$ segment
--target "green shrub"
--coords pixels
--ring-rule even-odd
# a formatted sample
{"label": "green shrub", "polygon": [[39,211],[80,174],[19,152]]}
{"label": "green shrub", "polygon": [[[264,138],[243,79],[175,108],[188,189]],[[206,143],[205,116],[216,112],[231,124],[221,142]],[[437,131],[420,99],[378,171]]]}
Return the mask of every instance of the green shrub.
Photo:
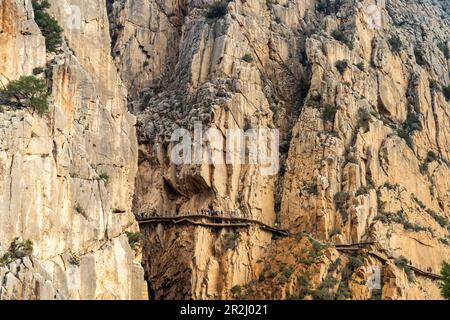
{"label": "green shrub", "polygon": [[130,232],[126,231],[125,233],[127,236],[130,247],[131,247],[134,251],[141,242],[143,237],[141,233],[137,232]]}
{"label": "green shrub", "polygon": [[446,101],[450,101],[450,84],[446,86],[444,86],[442,87],[442,91],[446,100]]}
{"label": "green shrub", "polygon": [[314,292],[310,288],[310,281],[307,275],[300,275],[302,276],[298,277],[298,283],[300,286],[300,288],[297,297],[298,295],[298,299],[303,299],[305,296],[310,295]]}
{"label": "green shrub", "polygon": [[293,268],[289,266],[284,266],[282,270],[282,274],[288,279],[292,276],[294,270],[293,269]]}
{"label": "green shrub", "polygon": [[344,221],[346,220],[345,218],[347,214],[347,202],[349,201],[350,197],[349,193],[345,192],[337,192],[334,196],[334,198],[333,198],[336,210],[337,210],[343,215]]}
{"label": "green shrub", "polygon": [[10,252],[7,252],[0,256],[0,267],[5,266],[9,264],[14,261],[14,259]]}
{"label": "green shrub", "polygon": [[325,121],[329,122],[333,122],[335,118],[336,113],[338,109],[336,106],[328,105],[326,105],[322,113],[322,119]]}
{"label": "green shrub", "polygon": [[436,80],[430,79],[429,82],[429,86],[430,90],[432,93],[438,91],[439,91],[440,88],[438,82]]}
{"label": "green shrub", "polygon": [[223,244],[225,249],[232,249],[236,248],[238,242],[239,236],[238,234],[234,232],[229,232],[231,233],[225,233],[223,237]]}
{"label": "green shrub", "polygon": [[258,281],[261,282],[265,280],[265,276],[263,272],[261,273],[260,274],[258,278]]}
{"label": "green shrub", "polygon": [[69,259],[69,263],[74,266],[80,266],[80,260],[78,256],[74,254],[71,254],[71,255]]}
{"label": "green shrub", "polygon": [[345,71],[348,66],[348,62],[345,60],[340,60],[335,63],[336,70],[337,69],[341,75],[343,75]]}
{"label": "green shrub", "polygon": [[32,72],[34,76],[35,75],[38,75],[43,73],[44,72],[44,68],[42,67],[38,67],[34,68]]}
{"label": "green shrub", "polygon": [[426,211],[440,226],[446,228],[449,223],[446,218],[440,215],[431,209],[427,209]]}
{"label": "green shrub", "polygon": [[33,252],[33,247],[34,245],[32,241],[28,239],[29,240],[24,240],[21,244],[23,250],[30,256]]}
{"label": "green shrub", "polygon": [[407,276],[408,281],[410,282],[414,282],[414,277],[412,269],[410,268],[408,264],[408,260],[403,256],[398,257],[400,258],[396,258],[394,262],[397,267],[403,269]]}
{"label": "green shrub", "polygon": [[312,246],[312,248],[309,252],[307,257],[302,257],[298,258],[298,263],[307,265],[308,266],[314,263],[321,252],[324,248],[326,246],[324,246],[319,242],[311,238],[309,238],[309,240]]}
{"label": "green shrub", "polygon": [[338,283],[337,279],[331,276],[328,276],[319,286],[312,294],[314,300],[334,300],[335,296],[333,292],[332,291],[333,287]]}
{"label": "green shrub", "polygon": [[207,19],[216,19],[225,16],[227,13],[228,1],[226,0],[219,0],[221,1],[217,1],[210,5],[206,14]]}
{"label": "green shrub", "polygon": [[7,265],[17,259],[22,258],[26,256],[31,256],[33,253],[33,249],[34,243],[30,240],[21,240],[20,238],[16,238],[11,244],[9,250],[3,254],[0,258],[0,266],[4,266]]}
{"label": "green shrub", "polygon": [[316,6],[316,10],[319,12],[326,13],[327,11],[328,5],[328,1],[326,0],[318,0]]}
{"label": "green shrub", "polygon": [[330,273],[335,271],[339,267],[341,263],[341,259],[339,258],[338,258],[331,264],[330,265],[328,272],[330,272]]}
{"label": "green shrub", "polygon": [[86,215],[86,212],[82,206],[78,203],[74,206],[76,207],[74,208],[76,212],[84,216]]}
{"label": "green shrub", "polygon": [[332,34],[331,34],[334,39],[344,44],[351,50],[353,50],[354,47],[352,42],[348,39],[344,32],[343,32],[340,30],[336,29],[332,31]]}
{"label": "green shrub", "polygon": [[435,152],[431,150],[429,150],[427,154],[426,162],[427,161],[429,163],[434,162],[432,161],[437,161],[438,159],[438,158]]}
{"label": "green shrub", "polygon": [[407,221],[405,213],[401,210],[395,213],[381,213],[377,215],[374,219],[376,221],[380,221],[384,223],[396,223],[403,224]]}
{"label": "green shrub", "polygon": [[384,212],[379,208],[380,213],[374,218],[374,221],[380,221],[385,224],[394,223],[402,224],[405,230],[411,230],[416,232],[423,231],[430,231],[429,228],[426,228],[418,224],[413,224],[408,221],[406,216],[403,210],[401,210],[395,213],[389,212],[388,213]]}
{"label": "green shrub", "polygon": [[423,53],[421,49],[417,47],[415,47],[414,50],[415,59],[417,64],[421,66],[424,66],[426,62],[425,61],[424,56],[423,58]]}
{"label": "green shrub", "polygon": [[49,95],[47,90],[47,86],[45,80],[37,78],[33,76],[22,76],[17,80],[9,82],[5,89],[0,91],[1,94],[4,98],[7,105],[31,108],[41,115],[48,111],[48,99]]}
{"label": "green shrub", "polygon": [[406,144],[412,149],[413,145],[413,141],[411,136],[411,132],[408,131],[404,129],[398,129],[397,131],[397,135],[404,140],[405,140]]}
{"label": "green shrub", "polygon": [[428,173],[428,164],[427,162],[423,162],[425,163],[421,163],[419,166],[419,169],[421,173],[422,174],[424,175]]}
{"label": "green shrub", "polygon": [[382,186],[388,189],[389,190],[395,190],[400,186],[397,184],[393,184],[389,182],[387,182]]}
{"label": "green shrub", "polygon": [[144,104],[147,105],[149,104],[153,96],[153,94],[149,93],[148,93],[144,95],[143,100]]}
{"label": "green shrub", "polygon": [[364,265],[364,262],[362,257],[360,256],[351,256],[350,255],[349,260],[347,267],[351,269],[352,271],[356,270]]}
{"label": "green shrub", "polygon": [[439,285],[441,292],[442,297],[445,299],[450,300],[450,263],[444,262],[443,262],[440,274],[443,278],[443,279]]}
{"label": "green shrub", "polygon": [[239,285],[235,285],[237,286],[233,286],[230,291],[232,291],[230,292],[234,295],[237,295],[241,293],[242,289],[243,288]]}
{"label": "green shrub", "polygon": [[306,189],[309,194],[318,195],[318,187],[316,183],[312,183],[307,186],[306,185]]}
{"label": "green shrub", "polygon": [[369,194],[371,188],[368,186],[363,186],[359,188],[355,193],[355,197],[357,197],[361,195]]}
{"label": "green shrub", "polygon": [[348,283],[342,282],[339,285],[335,298],[337,300],[347,300],[352,298],[352,296],[350,290],[348,286]]}
{"label": "green shrub", "polygon": [[30,240],[21,240],[20,238],[16,238],[11,244],[9,250],[10,253],[12,258],[21,258],[25,256],[31,256],[33,252],[33,242]]}
{"label": "green shrub", "polygon": [[423,128],[422,124],[418,115],[412,112],[409,112],[406,121],[404,122],[402,127],[397,130],[397,134],[400,138],[404,139],[407,145],[412,149],[413,147],[413,142],[412,135],[414,131],[419,131],[423,130]]}
{"label": "green shrub", "polygon": [[110,177],[109,176],[107,173],[102,173],[99,175],[99,179],[103,181],[104,181],[104,182],[106,186],[109,182]]}
{"label": "green shrub", "polygon": [[403,45],[401,40],[397,35],[393,35],[388,41],[388,42],[390,46],[392,51],[398,53],[402,50]]}
{"label": "green shrub", "polygon": [[242,57],[242,60],[248,63],[252,62],[253,60],[253,58],[251,54],[248,53],[246,54]]}
{"label": "green shrub", "polygon": [[351,293],[348,287],[348,282],[351,278],[356,269],[357,269],[364,265],[364,258],[361,256],[353,256],[351,255],[348,262],[341,271],[342,278],[337,291],[336,295],[336,299],[341,300],[346,300],[351,298]]}
{"label": "green shrub", "polygon": [[55,52],[61,46],[62,42],[62,35],[63,29],[59,25],[56,19],[52,17],[47,13],[47,9],[51,7],[47,0],[32,0],[32,4],[34,12],[35,20],[45,38],[46,49],[51,52]]}
{"label": "green shrub", "polygon": [[365,66],[364,62],[360,62],[356,64],[357,68],[362,71],[365,71]]}
{"label": "green shrub", "polygon": [[358,121],[359,127],[366,129],[364,130],[367,130],[369,129],[369,123],[371,119],[371,115],[370,114],[366,109],[362,108],[363,109],[359,109],[358,113],[359,119],[359,123]]}
{"label": "green shrub", "polygon": [[440,50],[441,50],[444,55],[444,56],[447,60],[450,59],[450,51],[448,46],[446,42],[443,42],[438,45],[438,46]]}

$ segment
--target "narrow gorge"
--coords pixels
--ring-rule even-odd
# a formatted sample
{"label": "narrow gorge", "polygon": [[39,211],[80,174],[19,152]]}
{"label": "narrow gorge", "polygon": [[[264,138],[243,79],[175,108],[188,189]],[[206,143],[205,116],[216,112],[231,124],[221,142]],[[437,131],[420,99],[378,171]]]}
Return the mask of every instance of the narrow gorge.
{"label": "narrow gorge", "polygon": [[[441,299],[441,266],[450,259],[450,1],[446,0],[89,0],[0,0],[0,299],[211,300],[297,299],[316,300],[366,300]],[[277,134],[266,146],[244,138],[245,158],[252,159],[251,146],[268,153],[268,162],[232,162],[240,155],[221,149],[237,142],[227,132],[262,132],[266,129]],[[184,139],[198,141],[186,155],[200,158],[180,164],[172,161],[179,145],[173,133],[184,133]],[[9,94],[20,84],[34,88],[44,82],[45,102],[39,103],[33,95],[26,104],[22,88],[17,95]],[[210,132],[219,133],[219,142],[208,140]]]}

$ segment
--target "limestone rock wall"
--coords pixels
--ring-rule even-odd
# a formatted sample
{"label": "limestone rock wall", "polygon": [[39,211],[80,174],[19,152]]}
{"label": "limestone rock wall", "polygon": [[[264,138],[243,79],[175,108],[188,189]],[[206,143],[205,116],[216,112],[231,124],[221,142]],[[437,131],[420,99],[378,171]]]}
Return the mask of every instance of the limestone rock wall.
{"label": "limestone rock wall", "polygon": [[[206,18],[212,1],[173,2],[169,1],[135,0],[131,1],[108,1],[116,65],[130,91],[130,106],[138,118],[139,164],[134,210],[137,215],[172,215],[196,212],[211,203],[218,209],[273,223],[277,220],[293,234],[307,232],[321,241],[337,244],[373,241],[390,262],[385,264],[365,254],[362,269],[354,270],[359,280],[366,279],[372,263],[384,267],[385,281],[382,297],[388,299],[438,298],[437,282],[417,277],[414,284],[406,280],[404,271],[392,263],[402,255],[415,266],[437,272],[442,261],[449,258],[448,160],[447,141],[448,102],[439,88],[449,83],[448,12],[447,1],[283,1],[229,1],[224,17]],[[295,248],[309,250],[300,243],[271,241],[252,232],[239,232],[238,246],[223,253],[216,244],[221,235],[202,227],[164,228],[160,226],[146,228],[147,238],[144,253],[146,276],[157,298],[229,298],[231,287],[255,282],[262,271],[261,262],[292,263],[281,258]],[[280,173],[273,177],[260,176],[258,167],[247,166],[173,165],[168,158],[174,144],[168,140],[175,129],[186,128],[192,132],[196,121],[223,131],[230,128],[280,127]],[[344,262],[350,258],[335,251],[332,259],[319,259],[308,274],[318,288],[327,276],[327,268],[340,256]],[[354,299],[370,298],[370,292],[353,282],[349,286]],[[276,280],[265,287],[270,297],[284,287]],[[299,288],[294,285],[278,297],[287,297]],[[256,255],[250,254],[253,246],[266,249]],[[236,270],[232,256],[241,262]],[[306,272],[298,263],[299,274]]]}
{"label": "limestone rock wall", "polygon": [[[304,43],[298,30],[299,21],[313,5],[312,0],[298,4],[286,3],[286,7],[279,6],[277,12],[268,12],[266,3],[259,1],[229,2],[227,15],[222,19],[205,18],[205,14],[212,2],[164,2],[139,0],[125,2],[115,1],[110,3],[110,18],[112,22],[115,45],[113,53],[126,83],[129,87],[133,111],[138,117],[140,160],[133,211],[139,215],[169,215],[195,213],[211,204],[218,210],[229,214],[234,210],[241,216],[260,220],[273,226],[275,219],[277,177],[261,175],[261,167],[248,165],[175,165],[168,160],[174,144],[169,141],[174,129],[185,128],[193,132],[195,122],[201,122],[206,128],[216,128],[225,134],[226,129],[275,128],[277,120],[284,127],[288,128],[292,119],[287,117],[274,118],[273,110],[280,106],[286,106],[286,114],[296,114],[294,103],[300,94],[301,80],[306,73],[296,54]],[[206,228],[194,228],[191,233],[189,241],[192,245],[185,258],[184,269],[176,276],[188,278],[173,282],[173,287],[158,293],[162,281],[161,274],[168,270],[166,263],[179,270],[178,260],[163,249],[179,230],[166,230],[158,238],[159,253],[154,254],[153,242],[148,242],[148,251],[145,255],[147,276],[158,284],[155,289],[157,297],[228,298],[231,287],[251,281],[256,275],[256,261],[261,258],[262,249],[270,242],[270,234],[258,230],[240,233],[240,241],[235,252],[217,250],[215,243],[224,237],[226,232],[216,234]],[[275,16],[284,21],[285,25],[273,23]],[[181,243],[175,242],[177,250],[184,250]],[[251,62],[242,58],[252,56]],[[280,139],[287,139],[285,132]]]}
{"label": "limestone rock wall", "polygon": [[[139,257],[131,248],[124,230],[137,231],[137,225],[131,210],[137,159],[137,148],[135,130],[135,118],[127,111],[126,102],[127,92],[118,76],[110,55],[109,27],[104,1],[51,1],[51,11],[64,29],[65,40],[61,53],[46,54],[44,40],[32,19],[31,1],[3,0],[1,6],[2,46],[0,50],[0,72],[2,79],[13,80],[22,75],[30,75],[34,67],[45,67],[47,80],[52,93],[50,110],[47,115],[41,116],[29,110],[14,110],[5,106],[0,115],[0,241],[4,254],[13,240],[17,237],[33,241],[33,259],[23,258],[1,268],[0,283],[2,298],[127,299],[140,299],[143,291],[143,273]],[[79,28],[69,28],[70,5],[80,9],[82,20]]]}
{"label": "limestone rock wall", "polygon": [[[3,85],[42,66],[53,97],[48,116],[3,107],[0,117],[0,241],[3,255],[16,237],[34,241],[34,256],[22,257],[0,267],[1,298],[138,298],[142,292],[142,272],[139,253],[132,252],[124,230],[137,231],[136,216],[167,216],[189,214],[211,205],[217,210],[259,220],[272,226],[276,221],[292,234],[286,239],[277,239],[259,228],[236,229],[159,225],[143,227],[144,239],[143,261],[146,279],[156,299],[205,299],[254,297],[275,298],[331,298],[323,292],[336,292],[335,298],[367,299],[375,295],[363,284],[374,265],[382,268],[383,284],[379,297],[386,299],[438,298],[437,282],[417,274],[413,276],[397,262],[402,256],[412,266],[437,272],[442,261],[449,259],[449,157],[448,142],[449,103],[440,88],[449,84],[449,35],[448,1],[386,1],[238,0],[228,2],[223,16],[206,16],[214,1],[107,0],[51,0],[51,11],[64,29],[65,42],[60,53],[46,54],[43,38],[33,20],[31,1],[5,0],[0,1],[0,81]],[[262,175],[263,166],[243,164],[175,164],[169,160],[175,144],[170,138],[175,129],[184,128],[193,136],[195,124],[217,129],[224,135],[227,129],[280,128],[280,172],[276,175]],[[335,245],[368,242],[376,243],[356,255],[337,250]]]}
{"label": "limestone rock wall", "polygon": [[[296,230],[306,230],[325,240],[329,239],[337,243],[355,243],[370,240],[378,242],[389,255],[395,257],[403,256],[422,269],[430,268],[437,273],[443,260],[448,260],[450,255],[448,243],[448,188],[442,184],[448,174],[448,156],[445,124],[448,120],[447,110],[449,105],[439,88],[449,83],[448,30],[448,17],[440,3],[407,3],[392,1],[378,3],[381,23],[374,29],[367,18],[367,7],[377,3],[363,2],[354,7],[351,1],[342,3],[335,16],[325,17],[317,35],[308,39],[306,49],[312,70],[311,85],[299,120],[293,129],[290,153],[287,160],[281,215],[285,227]],[[351,49],[330,36],[335,29],[343,30],[355,48]],[[323,106],[337,107],[336,117],[330,121],[323,121]],[[397,53],[391,40],[397,35],[401,42],[401,48]],[[396,298],[422,296],[403,290]],[[348,64],[341,73],[335,65],[344,59]]]}

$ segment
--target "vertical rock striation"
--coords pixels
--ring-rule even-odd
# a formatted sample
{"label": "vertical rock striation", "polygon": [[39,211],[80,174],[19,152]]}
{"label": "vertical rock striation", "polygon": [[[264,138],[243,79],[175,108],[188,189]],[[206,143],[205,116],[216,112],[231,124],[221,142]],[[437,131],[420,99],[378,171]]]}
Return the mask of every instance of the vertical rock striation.
{"label": "vertical rock striation", "polygon": [[[31,1],[2,0],[1,5],[2,46],[0,50],[0,73],[2,81],[17,79],[20,75],[29,75],[35,67],[44,67],[51,92],[51,106],[47,115],[41,116],[30,110],[16,110],[6,107],[0,115],[0,242],[3,249],[0,255],[6,252],[10,243],[17,237],[32,241],[34,249],[32,259],[17,257],[17,261],[0,267],[0,298],[73,299],[138,299],[142,296],[143,275],[139,257],[130,247],[124,230],[137,231],[137,226],[131,208],[137,159],[137,148],[134,124],[136,119],[127,111],[126,102],[127,92],[118,76],[110,55],[109,27],[104,1],[51,1],[51,12],[63,27],[65,39],[61,52],[45,54],[45,42],[33,20]],[[70,5],[80,9],[82,18],[79,27],[75,28],[68,22],[73,18]]]}
{"label": "vertical rock striation", "polygon": [[[230,1],[222,13],[209,14],[213,1],[172,2],[152,0],[108,1],[114,46],[113,53],[118,69],[130,91],[131,108],[138,117],[139,165],[134,204],[135,214],[166,216],[196,212],[210,204],[227,213],[235,210],[242,216],[261,220],[271,225],[277,218],[297,238],[277,241],[265,232],[235,230],[235,234],[198,226],[169,227],[161,225],[145,227],[146,241],[143,259],[147,278],[157,298],[227,298],[236,296],[236,285],[246,285],[248,296],[263,292],[263,298],[296,296],[302,285],[289,271],[287,281],[279,280],[284,268],[291,264],[296,275],[310,277],[312,289],[302,297],[325,298],[320,293],[328,276],[336,279],[340,298],[367,299],[376,292],[358,283],[368,279],[372,267],[381,267],[384,278],[381,296],[386,299],[437,298],[437,282],[416,274],[414,281],[405,280],[410,269],[394,263],[404,257],[410,265],[436,273],[442,261],[449,258],[448,161],[447,139],[448,103],[440,88],[449,84],[448,15],[446,1],[276,1]],[[262,176],[257,166],[235,165],[173,165],[168,159],[174,144],[169,138],[176,128],[187,128],[192,134],[195,121],[217,129],[272,127],[281,128],[281,170],[276,177]],[[309,267],[300,262],[308,258],[291,256],[290,252],[315,252],[315,242],[331,245],[370,242],[375,244],[359,252],[357,268],[351,255],[334,249],[316,251],[317,259]],[[306,232],[311,236],[312,247],[300,236]],[[229,237],[237,240],[231,248],[226,245]],[[382,253],[383,259],[376,258],[368,252]],[[351,280],[345,270],[351,264]],[[277,270],[267,271],[273,265]]]}

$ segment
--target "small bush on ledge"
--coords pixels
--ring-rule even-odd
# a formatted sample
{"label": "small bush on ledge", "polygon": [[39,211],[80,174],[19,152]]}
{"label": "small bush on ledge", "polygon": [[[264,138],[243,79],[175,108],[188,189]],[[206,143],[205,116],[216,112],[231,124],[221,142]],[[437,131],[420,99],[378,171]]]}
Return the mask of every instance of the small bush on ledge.
{"label": "small bush on ledge", "polygon": [[354,47],[353,44],[341,30],[336,29],[334,30],[333,30],[332,34],[331,34],[334,39],[344,44],[351,50],[353,50]]}
{"label": "small bush on ledge", "polygon": [[337,69],[341,75],[343,75],[345,71],[348,66],[348,62],[345,60],[340,60],[335,63],[336,70]]}
{"label": "small bush on ledge", "polygon": [[6,104],[11,106],[32,108],[41,115],[47,112],[49,107],[47,102],[49,95],[45,80],[37,78],[33,76],[21,76],[18,80],[12,81],[7,85],[5,89],[0,91],[0,94],[4,97]]}
{"label": "small bush on ledge", "polygon": [[392,51],[398,53],[400,52],[403,46],[401,39],[396,35],[394,36],[392,36],[388,41],[388,42],[390,46]]}
{"label": "small bush on ledge", "polygon": [[442,91],[444,95],[444,96],[446,99],[446,101],[450,101],[450,84],[446,86],[444,86],[442,87]]}
{"label": "small bush on ledge", "polygon": [[251,54],[248,53],[246,54],[242,57],[242,60],[248,63],[252,62],[253,60],[253,58]]}
{"label": "small bush on ledge", "polygon": [[71,253],[71,255],[69,261],[69,262],[71,265],[79,267],[80,265],[80,258],[75,254]]}
{"label": "small bush on ledge", "polygon": [[132,249],[135,250],[139,246],[141,242],[143,237],[141,233],[137,232],[128,232],[128,231],[124,233],[127,235],[129,244]]}
{"label": "small bush on ledge", "polygon": [[207,19],[216,19],[225,16],[227,12],[228,2],[227,0],[219,0],[221,1],[217,1],[210,5],[206,14]]}
{"label": "small bush on ledge", "polygon": [[329,122],[333,122],[335,118],[336,113],[338,109],[336,106],[330,105],[326,105],[322,113],[322,119],[325,121]]}
{"label": "small bush on ledge", "polygon": [[109,182],[110,178],[108,174],[106,173],[101,173],[99,176],[99,180],[103,181],[106,186]]}

